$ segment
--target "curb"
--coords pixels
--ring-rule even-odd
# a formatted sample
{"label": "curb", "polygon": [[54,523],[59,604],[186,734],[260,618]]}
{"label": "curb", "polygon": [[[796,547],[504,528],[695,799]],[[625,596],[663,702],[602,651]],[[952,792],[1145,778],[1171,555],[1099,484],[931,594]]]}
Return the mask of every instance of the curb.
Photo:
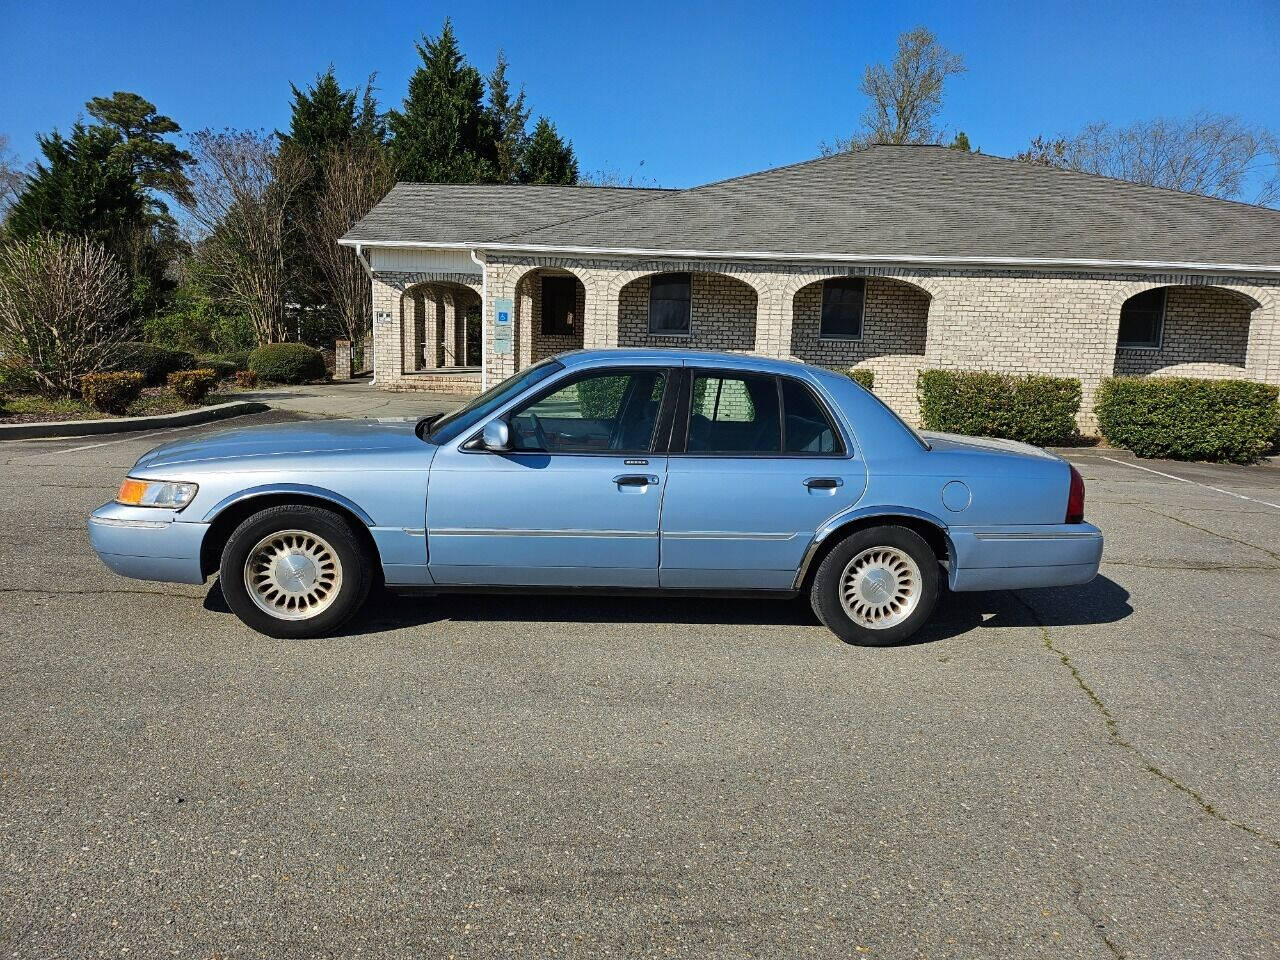
{"label": "curb", "polygon": [[129,432],[192,425],[262,412],[271,409],[268,404],[255,401],[232,401],[225,403],[177,413],[104,420],[57,421],[10,424],[0,424],[0,440],[30,439],[87,436]]}

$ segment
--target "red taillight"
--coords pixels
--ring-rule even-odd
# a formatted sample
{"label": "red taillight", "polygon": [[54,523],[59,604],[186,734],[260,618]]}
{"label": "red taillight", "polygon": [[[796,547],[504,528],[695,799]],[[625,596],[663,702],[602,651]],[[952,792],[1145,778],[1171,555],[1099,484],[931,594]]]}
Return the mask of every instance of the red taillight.
{"label": "red taillight", "polygon": [[1083,523],[1084,517],[1085,484],[1082,477],[1075,467],[1069,465],[1070,475],[1070,482],[1065,521],[1067,523]]}

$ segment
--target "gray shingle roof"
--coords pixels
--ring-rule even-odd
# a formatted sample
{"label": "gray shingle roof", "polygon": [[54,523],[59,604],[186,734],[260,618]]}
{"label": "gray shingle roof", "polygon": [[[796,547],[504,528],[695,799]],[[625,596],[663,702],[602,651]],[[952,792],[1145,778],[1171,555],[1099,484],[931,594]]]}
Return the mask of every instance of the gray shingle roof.
{"label": "gray shingle roof", "polygon": [[359,243],[398,242],[476,243],[625,205],[668,193],[662,190],[577,186],[505,185],[468,185],[401,182],[342,238]]}
{"label": "gray shingle roof", "polygon": [[[1085,260],[1143,263],[1241,264],[1280,267],[1280,211],[937,147],[878,146],[680,191],[583,191],[579,188],[399,186],[347,235],[368,243],[398,239],[510,246],[703,253],[708,255],[763,254],[804,257]],[[561,191],[540,197],[532,190]]]}

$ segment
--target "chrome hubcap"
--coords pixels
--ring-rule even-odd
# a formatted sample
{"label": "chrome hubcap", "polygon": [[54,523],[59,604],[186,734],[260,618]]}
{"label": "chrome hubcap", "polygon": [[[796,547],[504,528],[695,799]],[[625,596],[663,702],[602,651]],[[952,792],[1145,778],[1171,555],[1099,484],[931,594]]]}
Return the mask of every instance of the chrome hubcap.
{"label": "chrome hubcap", "polygon": [[262,539],[249,553],[244,570],[244,580],[247,591],[257,606],[272,617],[287,620],[304,620],[318,615],[333,603],[341,589],[343,575],[337,553],[327,541],[313,533],[301,530],[285,530],[273,533]]}
{"label": "chrome hubcap", "polygon": [[847,613],[854,622],[867,629],[887,629],[905,621],[917,607],[922,593],[922,578],[918,564],[906,553],[895,547],[872,547],[856,555],[847,565],[841,578],[841,599]]}

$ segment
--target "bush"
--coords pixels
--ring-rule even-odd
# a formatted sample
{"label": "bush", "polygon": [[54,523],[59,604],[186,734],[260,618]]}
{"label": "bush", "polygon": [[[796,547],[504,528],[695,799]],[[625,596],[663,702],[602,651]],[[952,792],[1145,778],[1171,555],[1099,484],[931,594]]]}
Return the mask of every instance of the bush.
{"label": "bush", "polygon": [[1278,387],[1241,380],[1210,380],[1168,377],[1122,377],[1106,380],[1100,388],[1094,408],[1102,435],[1113,446],[1127,448],[1142,457],[1246,463],[1255,461],[1271,448],[1280,429]]}
{"label": "bush", "polygon": [[200,355],[195,358],[195,367],[214,370],[219,379],[231,379],[239,371],[247,369],[248,363],[249,351],[218,354],[210,354]]}
{"label": "bush", "polygon": [[851,368],[846,371],[847,375],[865,389],[871,392],[874,388],[875,376],[874,371],[866,368]]}
{"label": "bush", "polygon": [[123,414],[132,403],[138,399],[145,384],[145,377],[139,372],[108,372],[84,375],[80,380],[80,388],[82,396],[86,402],[99,411],[115,414]]}
{"label": "bush", "polygon": [[218,380],[218,374],[213,370],[208,368],[175,372],[168,376],[168,385],[180,399],[189,404],[195,404],[203,400]]}
{"label": "bush", "polygon": [[250,370],[240,370],[235,373],[235,381],[237,386],[241,388],[252,388],[259,385],[259,379],[258,374]]}
{"label": "bush", "polygon": [[126,342],[119,345],[116,351],[112,366],[115,371],[127,371],[138,372],[143,375],[146,385],[155,386],[164,384],[169,374],[182,370],[191,369],[194,365],[194,356],[189,352],[171,349],[143,342]]}
{"label": "bush", "polygon": [[921,370],[917,384],[923,423],[927,429],[970,435],[1006,438],[1043,446],[1070,443],[1077,437],[1076,415],[1080,408],[1081,386],[1078,379],[1032,375],[1018,376],[971,371]]}
{"label": "bush", "polygon": [[323,355],[319,350],[298,343],[276,343],[261,347],[250,354],[248,368],[265,381],[288,384],[297,384],[325,378],[326,372]]}

